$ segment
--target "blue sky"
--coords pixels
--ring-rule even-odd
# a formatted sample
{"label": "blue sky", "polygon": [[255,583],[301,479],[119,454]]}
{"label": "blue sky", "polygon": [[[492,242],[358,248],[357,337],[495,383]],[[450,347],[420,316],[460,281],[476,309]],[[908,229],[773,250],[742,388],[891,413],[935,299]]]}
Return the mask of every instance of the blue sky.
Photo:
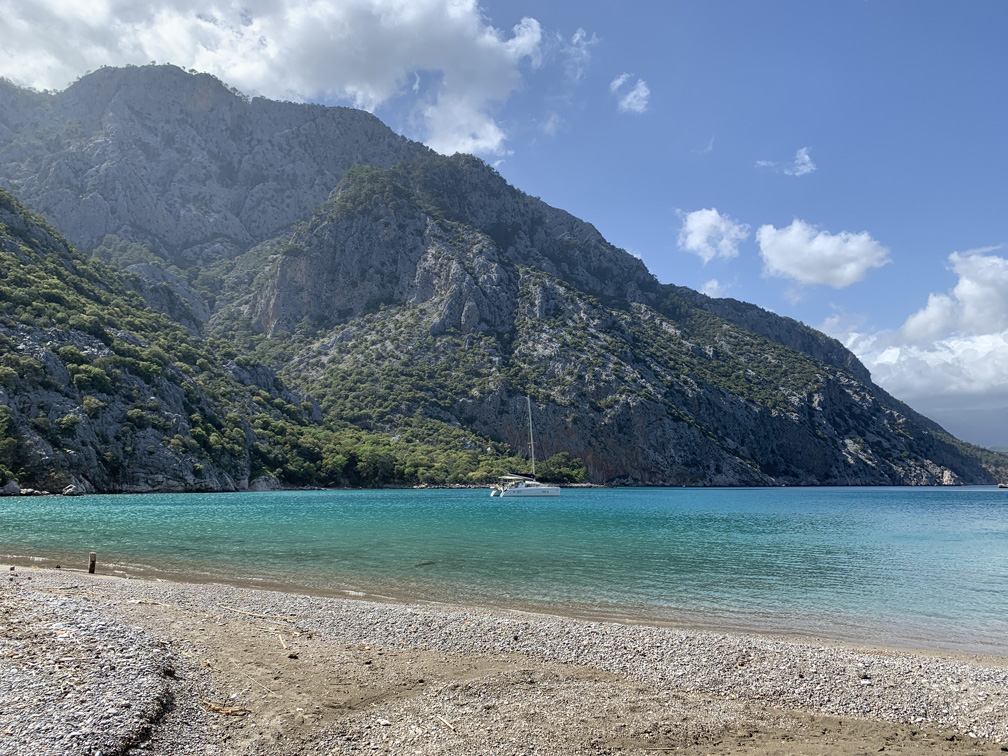
{"label": "blue sky", "polygon": [[526,2],[519,0],[342,0],[338,3],[262,0],[214,5],[190,0],[156,3],[110,0],[89,8],[64,0],[0,0],[0,14],[11,31],[0,50],[0,76],[41,89],[58,89],[98,66],[161,61],[212,73],[251,95],[366,107],[399,132],[444,152],[475,151],[514,185],[594,224],[611,242],[639,256],[659,280],[745,300],[822,329],[851,346],[882,386],[966,440],[1008,448],[1008,125],[1008,2],[933,3],[872,0],[820,2]]}

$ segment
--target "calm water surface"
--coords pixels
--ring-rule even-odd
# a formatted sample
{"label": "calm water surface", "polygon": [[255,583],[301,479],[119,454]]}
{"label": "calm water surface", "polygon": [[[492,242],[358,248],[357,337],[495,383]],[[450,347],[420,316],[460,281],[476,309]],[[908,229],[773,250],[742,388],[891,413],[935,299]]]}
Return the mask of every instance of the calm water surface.
{"label": "calm water surface", "polygon": [[986,488],[685,489],[567,489],[558,500],[491,499],[486,491],[332,491],[237,494],[11,498],[0,500],[0,551],[14,565],[36,558],[61,560],[64,566],[85,566],[88,551],[98,551],[100,570],[176,575],[205,580],[246,581],[326,592],[357,591],[368,594],[524,608],[560,613],[816,636],[873,643],[1008,654],[1008,491]]}

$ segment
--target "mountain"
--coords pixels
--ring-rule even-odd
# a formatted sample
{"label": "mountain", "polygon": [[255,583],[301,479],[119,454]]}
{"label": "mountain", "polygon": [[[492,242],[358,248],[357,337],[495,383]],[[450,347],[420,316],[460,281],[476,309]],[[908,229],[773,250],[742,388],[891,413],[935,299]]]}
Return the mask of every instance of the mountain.
{"label": "mountain", "polygon": [[[200,339],[161,313],[153,312],[139,294],[149,287],[134,274],[116,270],[78,252],[44,220],[28,212],[12,195],[0,188],[0,492],[17,493],[22,487],[60,492],[68,487],[77,492],[229,491],[318,484],[352,486],[374,485],[403,478],[403,461],[435,467],[457,477],[465,472],[485,480],[518,462],[499,447],[473,464],[468,452],[454,455],[442,449],[418,449],[405,440],[392,445],[387,439],[343,423],[325,422],[312,398],[288,390],[274,372],[249,360],[221,339]],[[553,463],[554,472],[569,479],[580,468],[566,457]],[[476,446],[459,432],[448,434],[445,449]],[[174,294],[168,286],[161,293],[168,302]]]}
{"label": "mountain", "polygon": [[[176,341],[207,353],[204,364],[237,382],[299,394],[283,435],[253,407],[235,405],[233,412],[246,435],[242,465],[290,484],[479,482],[515,463],[528,438],[523,395],[533,397],[538,446],[552,459],[547,474],[602,483],[701,485],[990,483],[1008,471],[1008,457],[962,443],[876,386],[862,364],[837,341],[794,321],[735,300],[711,299],[689,289],[658,283],[641,261],[609,244],[591,225],[523,193],[472,156],[443,157],[397,136],[365,112],[245,98],[211,77],[164,66],[95,71],[60,93],[38,94],[0,83],[0,181],[94,259],[122,269],[100,268],[173,327]],[[371,461],[360,464],[353,443],[368,447]],[[312,441],[327,433],[328,453]],[[174,364],[173,343],[159,347]]]}

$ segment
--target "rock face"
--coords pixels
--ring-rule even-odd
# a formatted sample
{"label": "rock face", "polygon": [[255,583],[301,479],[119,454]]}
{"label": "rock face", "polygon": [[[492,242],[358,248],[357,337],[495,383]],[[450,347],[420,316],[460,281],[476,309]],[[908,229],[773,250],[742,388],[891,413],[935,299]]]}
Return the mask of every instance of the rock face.
{"label": "rock face", "polygon": [[191,75],[172,65],[99,69],[56,95],[32,94],[0,80],[0,184],[52,221],[75,246],[88,252],[111,233],[143,244],[169,262],[203,262],[234,255],[308,215],[324,199],[346,171],[357,163],[388,165],[426,153],[426,148],[398,137],[375,117],[358,110],[294,104],[247,98],[208,74]]}
{"label": "rock face", "polygon": [[[461,456],[496,443],[526,449],[525,394],[533,396],[540,452],[578,456],[593,482],[689,485],[935,484],[988,483],[1008,468],[1007,458],[959,442],[873,384],[866,368],[836,340],[757,307],[659,283],[638,259],[610,245],[591,225],[510,187],[491,167],[470,156],[441,157],[392,133],[374,117],[359,111],[247,99],[210,76],[189,74],[170,66],[99,70],[57,94],[34,94],[0,81],[0,182],[46,216],[81,249],[127,269],[116,285],[188,332],[165,339],[154,331],[96,329],[94,317],[40,329],[22,309],[0,326],[7,352],[33,361],[0,394],[35,461],[52,459],[53,480],[37,480],[51,490],[227,489],[274,486],[277,457],[260,436],[287,434],[289,419],[330,429],[354,426],[395,440],[422,425],[430,443],[458,443]],[[88,380],[76,354],[109,367],[117,391],[84,404]],[[38,223],[25,232],[72,271],[82,266],[52,230]],[[277,424],[263,415],[263,407],[287,417]],[[255,453],[271,466],[255,469]]]}

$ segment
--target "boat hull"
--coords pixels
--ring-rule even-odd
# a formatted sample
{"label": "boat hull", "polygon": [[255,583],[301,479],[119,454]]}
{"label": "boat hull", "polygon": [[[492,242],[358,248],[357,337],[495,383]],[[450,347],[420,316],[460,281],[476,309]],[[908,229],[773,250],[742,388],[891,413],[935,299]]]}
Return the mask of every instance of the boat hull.
{"label": "boat hull", "polygon": [[518,487],[507,489],[499,494],[502,497],[547,497],[560,495],[560,488],[555,486],[539,486],[537,487]]}

